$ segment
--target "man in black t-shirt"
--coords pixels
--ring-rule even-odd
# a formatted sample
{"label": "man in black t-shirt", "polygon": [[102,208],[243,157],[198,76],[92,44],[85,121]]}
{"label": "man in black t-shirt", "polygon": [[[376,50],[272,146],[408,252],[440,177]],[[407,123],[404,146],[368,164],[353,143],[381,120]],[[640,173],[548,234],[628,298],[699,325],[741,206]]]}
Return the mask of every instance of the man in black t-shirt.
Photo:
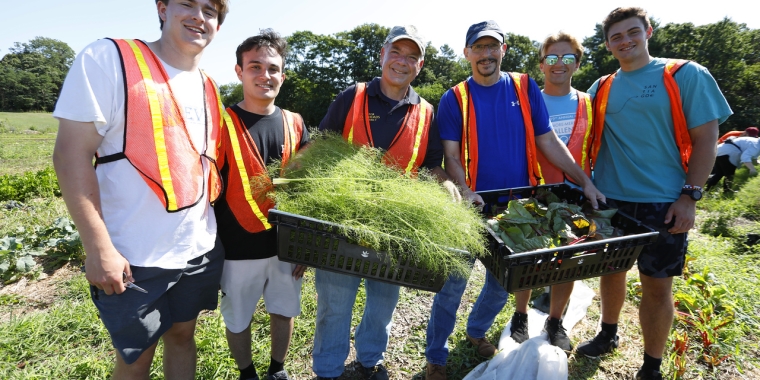
{"label": "man in black t-shirt", "polygon": [[259,299],[263,296],[270,317],[271,337],[271,359],[266,379],[276,380],[289,379],[284,363],[293,329],[293,318],[300,313],[300,288],[304,267],[282,262],[277,257],[276,232],[265,219],[273,203],[263,194],[253,194],[250,178],[266,176],[266,166],[277,159],[285,163],[310,139],[300,116],[275,106],[274,101],[285,78],[283,71],[287,42],[269,28],[258,35],[247,39],[238,47],[236,72],[243,85],[244,100],[227,109],[226,125],[223,131],[219,163],[226,190],[215,207],[219,236],[225,249],[225,261],[221,284],[222,295],[221,310],[226,326],[226,336],[233,357],[240,371],[240,379],[259,379],[252,361],[251,344],[251,319]]}

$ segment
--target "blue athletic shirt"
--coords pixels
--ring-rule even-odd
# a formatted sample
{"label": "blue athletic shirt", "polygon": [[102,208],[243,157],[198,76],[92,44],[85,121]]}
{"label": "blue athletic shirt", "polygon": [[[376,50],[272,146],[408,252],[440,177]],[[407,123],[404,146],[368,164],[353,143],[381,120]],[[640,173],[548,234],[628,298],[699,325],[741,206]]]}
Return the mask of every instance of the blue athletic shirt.
{"label": "blue athletic shirt", "polygon": [[550,119],[552,128],[562,142],[567,146],[573,130],[578,106],[578,91],[572,88],[569,94],[562,96],[555,96],[546,94],[542,90],[542,94]]}
{"label": "blue athletic shirt", "polygon": [[[527,166],[525,129],[521,110],[511,77],[503,72],[497,83],[487,87],[477,84],[471,77],[467,80],[476,115],[478,142],[478,164],[476,190],[480,191],[527,186],[530,185]],[[440,101],[437,118],[441,140],[462,141],[462,115],[454,92],[450,89],[445,93]],[[551,131],[551,126],[541,92],[534,80],[530,79],[529,95],[535,136],[540,136]]]}
{"label": "blue athletic shirt", "polygon": [[[597,188],[609,198],[632,202],[650,203],[675,201],[679,196],[686,177],[675,140],[669,96],[664,86],[663,75],[667,58],[654,58],[650,63],[640,69],[628,72],[618,70],[609,95],[601,146],[594,172],[594,181]],[[674,76],[679,88],[688,129],[694,128],[716,119],[721,124],[733,113],[714,79],[706,68],[691,61],[679,69]],[[599,81],[597,80],[588,91],[591,96],[595,96]]]}

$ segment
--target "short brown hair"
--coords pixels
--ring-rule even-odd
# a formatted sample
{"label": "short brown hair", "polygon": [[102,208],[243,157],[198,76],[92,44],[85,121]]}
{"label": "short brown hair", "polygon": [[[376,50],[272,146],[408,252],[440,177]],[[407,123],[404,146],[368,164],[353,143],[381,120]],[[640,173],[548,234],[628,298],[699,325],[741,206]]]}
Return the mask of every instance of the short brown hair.
{"label": "short brown hair", "polygon": [[[263,47],[271,48],[277,52],[282,58],[282,64],[284,65],[287,52],[287,41],[271,28],[260,30],[260,34],[246,39],[238,46],[236,51],[237,65],[243,68],[242,55],[246,52],[256,49],[257,50]],[[284,67],[280,68],[284,71]]]}
{"label": "short brown hair", "polygon": [[[229,11],[229,0],[210,0],[211,3],[215,5],[218,14],[217,17],[218,21],[218,25],[222,24],[226,16]],[[160,1],[161,2],[168,6],[170,0],[155,0],[156,4]],[[163,28],[164,22],[159,16],[160,26],[161,30]]]}
{"label": "short brown hair", "polygon": [[570,44],[575,51],[575,53],[579,61],[582,58],[584,49],[580,41],[574,36],[563,31],[558,32],[548,36],[542,43],[540,47],[540,53],[541,57],[545,56],[546,52],[550,46],[556,43],[562,42],[566,42]]}
{"label": "short brown hair", "polygon": [[614,24],[632,17],[636,17],[640,19],[644,25],[646,30],[650,28],[651,24],[646,11],[644,9],[637,7],[619,7],[609,13],[602,23],[605,40],[606,42],[609,38],[608,36],[609,30]]}

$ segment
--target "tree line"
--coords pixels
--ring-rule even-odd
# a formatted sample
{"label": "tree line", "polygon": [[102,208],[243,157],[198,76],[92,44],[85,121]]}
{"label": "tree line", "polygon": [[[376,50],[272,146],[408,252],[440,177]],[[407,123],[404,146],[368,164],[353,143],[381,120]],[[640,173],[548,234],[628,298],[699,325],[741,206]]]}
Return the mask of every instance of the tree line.
{"label": "tree line", "polygon": [[[289,51],[285,64],[286,80],[276,101],[278,106],[301,113],[307,125],[317,125],[338,93],[355,82],[368,81],[381,74],[379,52],[389,28],[375,24],[363,24],[351,30],[327,35],[315,34],[309,31],[299,31],[287,37]],[[689,23],[660,25],[655,19],[652,23],[655,31],[649,42],[649,49],[652,56],[690,59],[707,67],[715,78],[735,113],[721,128],[721,132],[745,128],[760,123],[760,31],[724,18],[721,22],[699,26]],[[65,75],[73,61],[74,53],[65,43],[51,38],[38,37],[26,43],[16,43],[0,61],[0,111],[49,111],[53,109]],[[444,92],[470,75],[470,64],[462,57],[461,47],[453,48],[447,45],[437,48],[427,43],[424,68],[412,84],[419,94],[436,106]],[[602,26],[597,23],[594,35],[583,39],[585,52],[581,65],[573,80],[574,87],[584,91],[600,76],[611,73],[619,67],[616,60],[605,48]],[[539,43],[525,36],[508,33],[506,39],[510,47],[502,63],[502,71],[528,72],[541,86],[544,78],[539,69]],[[232,105],[243,98],[240,82],[220,85],[224,105]]]}

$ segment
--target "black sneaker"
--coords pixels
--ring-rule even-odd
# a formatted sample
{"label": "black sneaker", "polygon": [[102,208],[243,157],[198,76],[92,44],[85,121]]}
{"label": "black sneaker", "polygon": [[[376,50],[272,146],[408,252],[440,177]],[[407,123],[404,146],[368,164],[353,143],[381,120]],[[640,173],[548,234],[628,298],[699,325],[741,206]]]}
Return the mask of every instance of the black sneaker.
{"label": "black sneaker", "polygon": [[362,365],[362,370],[365,380],[389,380],[387,369],[381,364],[371,367],[363,367]]}
{"label": "black sneaker", "polygon": [[551,318],[547,318],[545,323],[544,330],[548,335],[550,343],[566,352],[571,352],[573,348],[569,338],[566,333],[566,329],[562,326],[562,320],[556,321]]}
{"label": "black sneaker", "polygon": [[267,380],[291,380],[287,372],[283,368],[283,370],[267,376]]}
{"label": "black sneaker", "polygon": [[613,338],[606,331],[601,331],[591,340],[581,343],[577,348],[576,352],[590,358],[598,358],[600,355],[612,352],[614,349],[618,347],[619,338],[616,334]]}
{"label": "black sneaker", "polygon": [[637,373],[635,377],[635,380],[663,380],[663,376],[659,370],[653,370],[645,371],[642,367]]}
{"label": "black sneaker", "polygon": [[516,343],[521,343],[529,339],[528,326],[528,315],[515,311],[511,320],[511,337]]}

